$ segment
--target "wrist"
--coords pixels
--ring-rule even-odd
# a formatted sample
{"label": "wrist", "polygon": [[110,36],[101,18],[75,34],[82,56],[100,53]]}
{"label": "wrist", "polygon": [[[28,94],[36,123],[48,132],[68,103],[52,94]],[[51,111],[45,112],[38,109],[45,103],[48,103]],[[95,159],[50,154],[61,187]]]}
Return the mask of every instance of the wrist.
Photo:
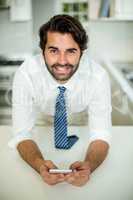
{"label": "wrist", "polygon": [[84,162],[86,162],[88,165],[88,167],[91,175],[92,171],[93,171],[91,162],[89,160],[85,159]]}
{"label": "wrist", "polygon": [[44,166],[44,161],[46,161],[42,158],[36,158],[34,163],[34,167],[37,172],[40,173],[40,168],[43,164]]}

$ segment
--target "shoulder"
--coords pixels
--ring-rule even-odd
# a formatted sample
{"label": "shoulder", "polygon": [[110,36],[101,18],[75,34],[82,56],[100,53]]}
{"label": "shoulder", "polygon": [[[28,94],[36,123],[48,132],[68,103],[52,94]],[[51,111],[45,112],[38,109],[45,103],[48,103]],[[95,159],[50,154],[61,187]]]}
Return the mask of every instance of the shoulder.
{"label": "shoulder", "polygon": [[90,80],[90,77],[94,79],[100,80],[105,77],[108,77],[108,74],[105,68],[91,57],[89,51],[90,50],[86,50],[82,56],[81,58],[79,70],[80,74],[83,74],[85,78],[86,76],[87,80],[89,78]]}
{"label": "shoulder", "polygon": [[32,55],[25,59],[25,60],[22,64],[18,69],[18,71],[24,72],[27,73],[33,73],[39,70],[41,59],[41,54],[36,54],[38,55]]}
{"label": "shoulder", "polygon": [[42,58],[41,54],[36,54],[38,55],[31,55],[27,57],[24,61],[18,68],[15,73],[15,76],[30,76],[30,77],[38,74],[39,72],[40,74],[41,68]]}
{"label": "shoulder", "polygon": [[42,59],[40,54],[36,55],[35,56],[33,55],[27,57],[23,63],[19,66],[14,75],[13,81],[16,83],[22,82],[23,80],[23,82],[26,81],[31,82],[32,79],[36,79],[33,77],[38,77],[38,74],[42,74],[40,73],[41,63],[40,65],[41,59]]}
{"label": "shoulder", "polygon": [[91,75],[96,79],[100,81],[104,80],[105,79],[109,79],[109,77],[108,73],[104,67],[100,64],[92,59],[91,61],[90,59],[90,65]]}

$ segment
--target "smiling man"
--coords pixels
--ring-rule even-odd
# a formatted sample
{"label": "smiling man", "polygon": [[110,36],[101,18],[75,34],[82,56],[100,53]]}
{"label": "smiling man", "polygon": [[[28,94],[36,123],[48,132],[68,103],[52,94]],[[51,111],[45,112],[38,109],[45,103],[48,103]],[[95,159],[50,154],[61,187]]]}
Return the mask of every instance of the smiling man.
{"label": "smiling man", "polygon": [[44,52],[44,58],[47,68],[53,77],[58,81],[62,83],[65,83],[68,79],[72,78],[71,77],[76,71],[79,65],[79,64],[81,53],[80,49],[78,45],[73,39],[71,34],[69,33],[64,33],[64,34],[56,32],[48,32],[47,37],[47,43]]}
{"label": "smiling man", "polygon": [[[53,185],[64,181],[76,186],[81,186],[87,183],[91,174],[105,159],[108,153],[110,141],[111,115],[111,110],[110,85],[107,73],[105,71],[101,66],[90,60],[88,54],[84,57],[88,39],[85,31],[79,21],[68,15],[58,15],[51,18],[48,22],[41,26],[39,34],[40,36],[40,41],[41,53],[26,60],[16,72],[13,84],[13,128],[15,135],[15,137],[11,143],[13,145],[17,148],[22,158],[39,173],[47,184]],[[67,118],[70,114],[88,110],[89,120],[89,126],[88,135],[90,135],[90,139],[88,142],[88,149],[84,157],[84,161],[76,161],[69,167],[75,171],[69,174],[52,174],[48,171],[57,167],[52,160],[46,160],[43,156],[34,140],[32,138],[32,130],[35,124],[38,110],[39,107],[40,112],[53,116],[54,120],[53,128],[54,136],[54,147],[60,150],[67,151],[77,145],[80,138],[76,135],[68,136],[68,125]],[[84,61],[85,57],[89,62]],[[84,65],[87,65],[86,69]]]}

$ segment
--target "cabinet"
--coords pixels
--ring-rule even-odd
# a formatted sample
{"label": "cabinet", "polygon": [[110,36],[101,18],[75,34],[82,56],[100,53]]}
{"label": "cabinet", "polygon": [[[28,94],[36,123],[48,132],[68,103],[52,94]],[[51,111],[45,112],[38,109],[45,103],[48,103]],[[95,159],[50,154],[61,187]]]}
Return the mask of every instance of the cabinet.
{"label": "cabinet", "polygon": [[[129,87],[129,85],[125,78],[120,72],[120,67],[115,63],[120,63],[120,66],[124,66],[123,68],[127,71],[127,63],[133,63],[133,50],[132,52],[133,46],[133,1],[127,0],[110,0],[110,4],[108,4],[108,9],[105,5],[106,12],[100,12],[104,7],[102,3],[106,1],[94,0],[89,0],[89,14],[88,12],[89,19],[88,28],[88,32],[90,39],[90,44],[89,44],[91,55],[96,59],[102,63],[102,67],[103,65],[109,73],[110,78],[111,82],[112,94],[112,119],[113,125],[122,125],[124,124],[129,125],[133,125],[133,101],[132,103],[133,95],[133,87]],[[131,71],[133,71],[133,65],[131,65]]]}
{"label": "cabinet", "polygon": [[11,21],[24,21],[31,20],[32,18],[32,11],[31,6],[32,8],[31,3],[32,3],[31,0],[11,0],[10,5],[10,17]]}
{"label": "cabinet", "polygon": [[[133,56],[132,47],[133,49],[133,17],[132,19],[133,13],[133,1],[127,0],[109,0],[111,1],[106,0],[106,1],[110,2],[104,6],[104,4],[105,0],[92,0],[88,0],[88,19],[89,17],[88,24],[88,32],[90,39],[90,43],[89,45],[92,56],[97,59],[106,58],[112,60],[116,60],[125,61],[132,60]],[[101,12],[104,8],[107,12]],[[131,7],[130,11],[128,8]],[[123,5],[125,5],[124,9]],[[129,15],[128,13],[130,13],[130,17]]]}
{"label": "cabinet", "polygon": [[4,9],[8,8],[10,4],[9,0],[0,0],[0,9]]}
{"label": "cabinet", "polygon": [[88,5],[89,9],[88,10],[88,14],[89,20],[105,19],[118,20],[133,20],[133,1],[131,0],[88,0]]}

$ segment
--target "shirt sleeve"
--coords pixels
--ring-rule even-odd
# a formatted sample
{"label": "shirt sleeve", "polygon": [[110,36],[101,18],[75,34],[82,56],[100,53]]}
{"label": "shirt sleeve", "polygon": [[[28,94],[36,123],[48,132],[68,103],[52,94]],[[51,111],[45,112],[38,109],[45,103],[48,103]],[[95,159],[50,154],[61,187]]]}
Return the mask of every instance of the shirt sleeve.
{"label": "shirt sleeve", "polygon": [[101,79],[99,80],[97,80],[96,87],[92,96],[89,106],[89,112],[88,110],[89,118],[88,117],[89,121],[88,123],[89,125],[90,138],[90,142],[91,142],[98,139],[106,141],[109,145],[111,141],[111,129],[112,125],[111,118],[111,113],[112,109],[111,102],[111,92],[110,81],[107,72],[104,72]]}
{"label": "shirt sleeve", "polygon": [[15,75],[13,82],[13,86],[12,91],[13,91],[12,104],[12,118],[13,138],[8,144],[10,147],[15,148],[19,142],[24,140],[26,139],[30,139],[32,138],[32,134],[33,128],[35,124],[37,112],[36,111],[34,103],[33,92],[32,86],[29,79],[28,75],[18,70]]}

